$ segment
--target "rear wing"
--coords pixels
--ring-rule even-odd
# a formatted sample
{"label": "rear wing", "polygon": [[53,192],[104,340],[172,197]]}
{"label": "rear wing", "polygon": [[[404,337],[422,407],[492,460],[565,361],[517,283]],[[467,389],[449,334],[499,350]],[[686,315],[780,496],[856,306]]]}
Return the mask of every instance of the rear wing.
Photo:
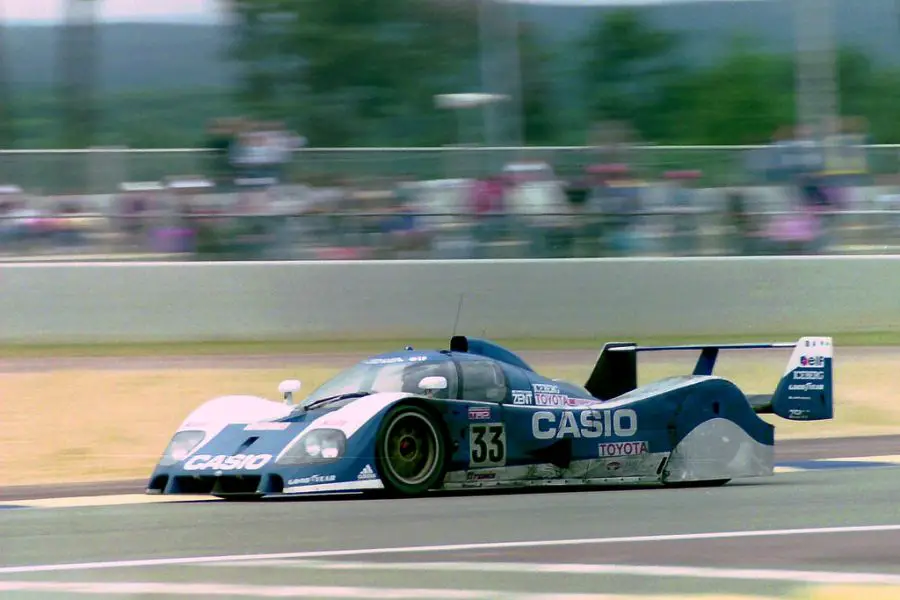
{"label": "rear wing", "polygon": [[601,400],[608,400],[637,389],[637,354],[641,352],[670,351],[699,351],[700,355],[691,374],[698,376],[712,375],[720,350],[794,349],[784,375],[774,393],[767,395],[751,395],[747,397],[757,413],[773,413],[790,420],[817,420],[833,418],[833,394],[832,373],[833,341],[831,337],[804,337],[795,342],[708,344],[654,346],[642,346],[628,342],[612,342],[605,345],[584,387],[595,397]]}

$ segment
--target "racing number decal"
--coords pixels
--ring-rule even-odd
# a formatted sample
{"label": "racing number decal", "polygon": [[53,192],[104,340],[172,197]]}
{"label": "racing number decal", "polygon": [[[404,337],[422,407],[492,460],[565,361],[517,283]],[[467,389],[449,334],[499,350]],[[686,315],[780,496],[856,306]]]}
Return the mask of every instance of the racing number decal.
{"label": "racing number decal", "polygon": [[474,424],[470,426],[470,465],[480,467],[504,466],[506,461],[506,441],[505,428],[502,423]]}

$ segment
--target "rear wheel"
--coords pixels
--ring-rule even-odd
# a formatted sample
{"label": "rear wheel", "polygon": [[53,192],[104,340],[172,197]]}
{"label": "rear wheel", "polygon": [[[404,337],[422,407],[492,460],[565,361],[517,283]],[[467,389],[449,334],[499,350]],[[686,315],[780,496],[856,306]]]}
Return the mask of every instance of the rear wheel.
{"label": "rear wheel", "polygon": [[412,496],[424,493],[435,486],[443,475],[446,449],[445,441],[440,428],[435,419],[425,409],[415,406],[401,406],[390,412],[383,421],[376,443],[376,462],[387,493],[391,495]]}
{"label": "rear wheel", "polygon": [[673,488],[694,488],[717,487],[723,486],[730,482],[730,479],[722,479],[720,480],[697,481],[677,482],[665,482],[663,486]]}

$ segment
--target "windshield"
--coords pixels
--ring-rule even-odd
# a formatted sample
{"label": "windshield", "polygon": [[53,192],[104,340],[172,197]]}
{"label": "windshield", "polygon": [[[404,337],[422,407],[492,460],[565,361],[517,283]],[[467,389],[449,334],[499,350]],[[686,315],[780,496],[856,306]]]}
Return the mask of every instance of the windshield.
{"label": "windshield", "polygon": [[423,393],[418,384],[423,378],[431,376],[441,376],[446,378],[448,383],[447,389],[437,391],[436,397],[453,399],[456,395],[456,369],[450,360],[420,362],[409,362],[399,357],[395,362],[388,362],[396,359],[375,359],[361,363],[342,372],[316,389],[302,402],[301,407],[322,399],[344,394],[350,394],[360,392],[392,392]]}

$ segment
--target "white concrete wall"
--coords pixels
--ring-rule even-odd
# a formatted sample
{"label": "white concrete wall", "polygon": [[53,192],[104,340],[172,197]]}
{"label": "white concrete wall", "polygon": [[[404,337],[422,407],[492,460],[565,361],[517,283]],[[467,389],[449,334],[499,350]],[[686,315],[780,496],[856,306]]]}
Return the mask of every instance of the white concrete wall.
{"label": "white concrete wall", "polygon": [[450,334],[461,293],[465,298],[458,332],[495,338],[591,338],[694,335],[823,334],[856,331],[900,331],[900,257],[799,257],[789,258],[612,259],[578,260],[299,262],[265,263],[158,263],[9,265],[0,267],[0,342],[116,342],[234,340],[416,338],[446,337]]}

